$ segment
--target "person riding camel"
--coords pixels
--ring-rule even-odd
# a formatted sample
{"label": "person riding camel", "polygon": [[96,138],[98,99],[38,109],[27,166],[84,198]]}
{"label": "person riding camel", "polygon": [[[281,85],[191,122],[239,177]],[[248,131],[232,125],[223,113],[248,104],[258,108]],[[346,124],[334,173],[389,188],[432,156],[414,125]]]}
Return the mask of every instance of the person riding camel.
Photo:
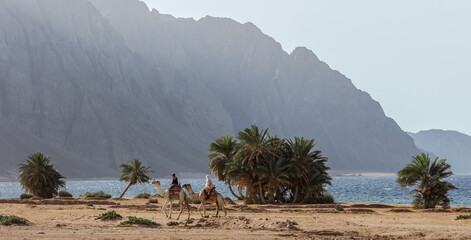
{"label": "person riding camel", "polygon": [[175,173],[172,173],[172,182],[169,188],[170,189],[172,189],[179,186],[178,178],[177,178]]}
{"label": "person riding camel", "polygon": [[215,187],[212,181],[209,176],[208,174],[206,177],[206,185],[204,190],[205,198],[206,199],[208,199],[211,195],[212,197],[212,193],[215,191]]}

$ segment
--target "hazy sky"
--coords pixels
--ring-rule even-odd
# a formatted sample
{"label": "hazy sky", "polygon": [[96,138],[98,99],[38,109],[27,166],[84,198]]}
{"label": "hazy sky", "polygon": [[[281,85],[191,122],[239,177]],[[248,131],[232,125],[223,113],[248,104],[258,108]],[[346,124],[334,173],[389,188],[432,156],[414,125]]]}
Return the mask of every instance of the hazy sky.
{"label": "hazy sky", "polygon": [[393,1],[311,0],[242,0],[234,1],[212,0],[144,0],[150,8],[179,17],[191,17],[198,19],[207,15],[231,18],[243,23],[249,21],[255,24],[265,33],[281,43],[285,51],[290,52],[297,46],[305,46],[310,49],[322,60],[351,79],[357,87],[371,94],[374,99],[380,102],[387,116],[392,117],[404,130],[415,132],[420,130],[434,128],[459,131],[471,135],[471,0],[436,1],[432,0],[414,1],[397,0]]}

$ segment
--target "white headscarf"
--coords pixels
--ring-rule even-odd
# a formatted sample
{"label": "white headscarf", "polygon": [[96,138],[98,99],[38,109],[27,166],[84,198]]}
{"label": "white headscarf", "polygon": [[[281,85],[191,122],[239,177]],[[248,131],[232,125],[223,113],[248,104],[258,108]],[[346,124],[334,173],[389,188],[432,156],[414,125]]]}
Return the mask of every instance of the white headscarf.
{"label": "white headscarf", "polygon": [[206,175],[206,188],[212,188],[214,186],[212,180],[211,180],[209,175]]}

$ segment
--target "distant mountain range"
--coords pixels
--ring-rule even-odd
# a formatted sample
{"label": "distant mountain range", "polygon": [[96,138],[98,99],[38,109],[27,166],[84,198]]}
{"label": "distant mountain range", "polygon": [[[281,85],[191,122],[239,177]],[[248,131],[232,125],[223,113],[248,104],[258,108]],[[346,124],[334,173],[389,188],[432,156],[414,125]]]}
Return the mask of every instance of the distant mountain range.
{"label": "distant mountain range", "polygon": [[410,137],[390,118],[385,115],[379,103],[372,99],[369,94],[356,88],[348,78],[318,59],[312,51],[300,46],[288,55],[278,43],[251,23],[242,24],[230,19],[207,17],[198,20],[177,18],[148,9],[144,3],[136,0],[5,0],[0,2],[0,137],[0,177],[14,178],[18,163],[33,151],[41,151],[52,156],[58,168],[71,178],[118,177],[118,165],[132,158],[137,158],[152,166],[158,176],[166,176],[172,172],[208,172],[207,150],[210,142],[223,135],[233,135],[252,124],[271,129],[272,133],[284,137],[302,136],[315,139],[333,170],[393,172],[408,162],[411,156],[420,152]]}
{"label": "distant mountain range", "polygon": [[442,159],[446,159],[452,165],[452,170],[456,173],[471,173],[471,136],[455,131],[449,131],[432,129],[434,130],[421,131],[417,133],[408,133],[414,140],[418,147],[434,154]]}

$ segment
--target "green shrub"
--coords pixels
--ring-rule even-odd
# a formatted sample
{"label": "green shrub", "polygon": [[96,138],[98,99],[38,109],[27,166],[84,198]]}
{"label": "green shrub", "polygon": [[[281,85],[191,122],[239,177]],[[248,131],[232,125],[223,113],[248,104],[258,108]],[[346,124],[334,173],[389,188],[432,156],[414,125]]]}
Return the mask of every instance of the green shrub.
{"label": "green shrub", "polygon": [[158,199],[154,198],[156,199],[149,199],[148,202],[151,203],[158,203]]}
{"label": "green shrub", "polygon": [[179,224],[180,223],[175,221],[171,221],[167,223],[167,226],[178,226]]}
{"label": "green shrub", "polygon": [[95,218],[95,220],[101,220],[103,221],[108,220],[112,220],[118,218],[122,218],[122,216],[121,215],[117,213],[113,210],[114,211],[110,211],[102,214]]}
{"label": "green shrub", "polygon": [[470,219],[471,219],[471,214],[467,215],[461,215],[457,216],[455,220]]}
{"label": "green shrub", "polygon": [[20,199],[25,200],[23,199],[28,199],[33,197],[33,195],[26,193],[24,193],[20,195]]}
{"label": "green shrub", "polygon": [[192,224],[193,222],[193,220],[191,219],[187,219],[185,223],[186,224]]}
{"label": "green shrub", "polygon": [[249,195],[245,198],[244,203],[247,204],[254,204],[254,201],[252,199],[251,194],[247,194]]}
{"label": "green shrub", "polygon": [[139,218],[132,216],[127,216],[128,220],[125,221],[120,223],[118,226],[124,226],[137,224],[138,225],[152,226],[155,227],[161,226],[161,225],[151,220],[140,218]]}
{"label": "green shrub", "polygon": [[58,195],[60,197],[73,197],[73,195],[69,192],[65,190],[63,190],[59,192]]}
{"label": "green shrub", "polygon": [[325,191],[321,193],[319,197],[318,203],[321,204],[329,204],[334,203],[334,198],[332,194],[329,192]]}
{"label": "green shrub", "polygon": [[189,198],[189,203],[192,204],[201,204],[201,201],[199,199],[191,198],[193,197]]}
{"label": "green shrub", "polygon": [[337,203],[334,207],[335,210],[338,211],[344,211],[344,207],[342,205],[338,204]]}
{"label": "green shrub", "polygon": [[148,193],[141,193],[135,196],[137,197],[134,198],[141,198],[146,199],[150,198],[151,195]]}
{"label": "green shrub", "polygon": [[94,207],[93,203],[87,203],[86,206],[92,207],[93,205]]}
{"label": "green shrub", "polygon": [[97,198],[109,198],[113,197],[109,194],[105,194],[103,191],[100,191],[96,192],[87,192],[79,196],[82,198],[92,198],[90,197]]}
{"label": "green shrub", "polygon": [[7,226],[14,225],[12,224],[19,225],[28,225],[27,220],[16,216],[8,216],[0,215],[0,225]]}
{"label": "green shrub", "polygon": [[297,225],[299,224],[295,221],[292,221],[288,219],[287,221],[286,219],[286,223],[288,223],[290,225]]}

